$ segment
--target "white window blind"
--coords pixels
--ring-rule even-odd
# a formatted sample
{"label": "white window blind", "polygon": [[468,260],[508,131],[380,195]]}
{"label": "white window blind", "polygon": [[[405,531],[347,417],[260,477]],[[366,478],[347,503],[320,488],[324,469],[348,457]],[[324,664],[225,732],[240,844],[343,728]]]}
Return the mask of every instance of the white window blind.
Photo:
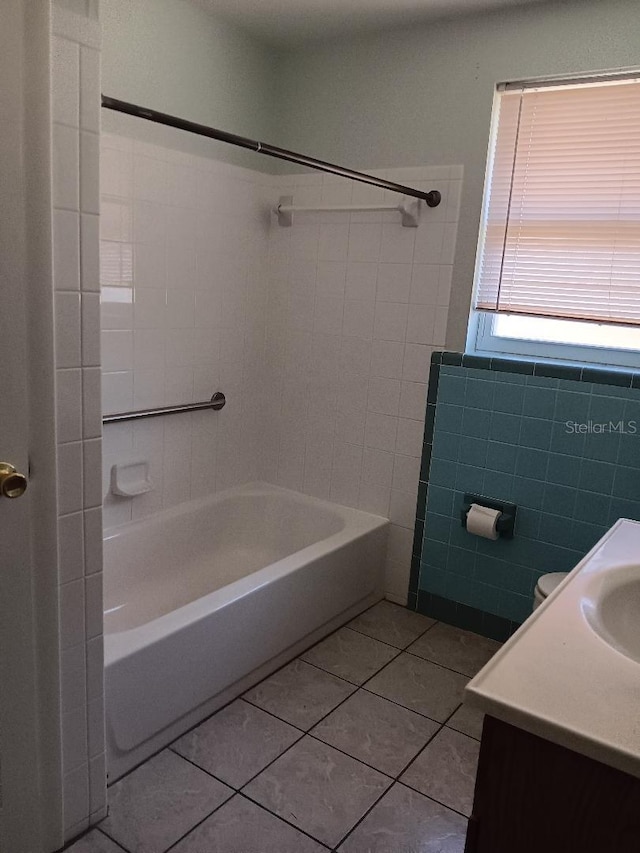
{"label": "white window blind", "polygon": [[506,91],[500,94],[498,122],[490,174],[484,236],[476,295],[476,308],[487,311],[640,325],[640,78]]}

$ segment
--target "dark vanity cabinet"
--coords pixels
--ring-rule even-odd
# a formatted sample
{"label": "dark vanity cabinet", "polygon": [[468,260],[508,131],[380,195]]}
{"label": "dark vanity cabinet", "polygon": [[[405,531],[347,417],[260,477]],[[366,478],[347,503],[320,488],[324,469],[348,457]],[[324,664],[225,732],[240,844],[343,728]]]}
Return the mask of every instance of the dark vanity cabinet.
{"label": "dark vanity cabinet", "polygon": [[[472,816],[468,826],[465,853],[640,853],[640,780],[613,768],[491,717],[487,716],[484,723]],[[615,713],[612,708],[611,725],[616,726]]]}

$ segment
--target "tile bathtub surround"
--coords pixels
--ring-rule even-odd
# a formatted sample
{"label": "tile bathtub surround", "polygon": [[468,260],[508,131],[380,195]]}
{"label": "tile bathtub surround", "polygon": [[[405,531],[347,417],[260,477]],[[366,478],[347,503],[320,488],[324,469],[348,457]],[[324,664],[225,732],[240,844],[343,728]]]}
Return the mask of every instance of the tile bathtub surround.
{"label": "tile bathtub surround", "polygon": [[[56,375],[56,418],[58,477],[58,543],[60,594],[61,686],[62,698],[64,834],[67,841],[104,816],[106,807],[106,781],[103,702],[101,597],[102,525],[100,476],[101,422],[100,385],[100,356],[97,345],[99,324],[98,229],[98,176],[100,28],[93,8],[84,16],[52,4],[53,241]],[[103,853],[111,853],[107,842]]]}
{"label": "tile bathtub surround", "polygon": [[[462,177],[461,167],[383,170],[383,177],[443,192],[441,206],[423,210],[419,228],[403,228],[396,213],[333,213],[296,215],[292,228],[283,228],[269,211],[285,193],[300,205],[390,202],[398,198],[375,188],[320,174],[274,177],[108,134],[102,142],[102,323],[103,393],[105,412],[204,399],[220,386],[229,401],[222,412],[105,428],[104,479],[106,527],[145,516],[162,508],[230,486],[260,479],[391,518],[385,593],[395,601],[406,604],[430,354],[444,343]],[[108,495],[108,472],[115,461],[150,459],[154,491],[127,501]],[[187,464],[192,480],[175,477]]]}
{"label": "tile bathtub surround", "polygon": [[[227,394],[225,410],[105,427],[104,483],[106,527],[142,517],[180,502],[258,478],[262,432],[260,413],[267,387],[264,375],[266,283],[262,276],[267,260],[268,208],[275,196],[269,175],[113,134],[103,134],[101,141],[101,265],[103,409],[107,413],[206,400],[219,388]],[[128,501],[109,494],[108,475],[112,463],[139,459],[149,460],[154,491]]]}
{"label": "tile bathtub surround", "polygon": [[[411,602],[418,610],[502,640],[531,613],[534,585],[543,573],[570,570],[620,516],[640,520],[640,383],[637,374],[503,359],[486,359],[446,352],[433,354],[412,564]],[[518,504],[515,539],[492,541],[469,535],[460,524],[460,511],[465,491]]]}
{"label": "tile bathtub surround", "polygon": [[[498,645],[382,601],[327,639],[341,638],[337,644],[324,641],[304,654],[317,665],[297,659],[224,708],[110,788],[110,818],[70,848],[69,853],[110,853],[120,849],[130,853],[196,853],[217,849],[237,853],[315,853],[324,850],[359,853],[364,850],[392,853],[409,848],[450,853],[463,853],[478,753],[482,716],[461,704],[461,690],[468,679],[458,671],[472,669]],[[357,667],[372,673],[360,688],[332,673],[351,671],[354,646],[343,640],[346,631],[389,648],[387,664],[374,645],[357,646]],[[394,670],[395,663],[410,660],[428,676],[417,686],[424,702],[422,711],[409,706],[416,691],[416,670]],[[386,682],[390,698],[381,697],[375,685],[393,670]],[[326,684],[343,684],[344,690],[321,693]],[[424,659],[413,655],[410,644],[418,644]],[[391,636],[398,644],[390,647],[382,638]],[[318,692],[309,691],[315,673]],[[319,696],[325,696],[321,710],[316,707]],[[426,642],[431,632],[437,632],[431,645]]]}
{"label": "tile bathtub surround", "polygon": [[[402,227],[398,213],[347,213],[295,214],[292,228],[279,227],[273,217],[269,243],[269,299],[267,309],[267,358],[272,392],[263,416],[266,445],[264,479],[320,497],[391,518],[385,594],[396,602],[406,604],[430,355],[444,341],[462,176],[461,166],[381,170],[382,177],[423,188],[437,187],[444,195],[440,207],[423,210],[418,229]],[[336,205],[388,203],[399,198],[376,188],[325,175],[307,174],[280,179],[278,194],[293,196],[294,205]]]}

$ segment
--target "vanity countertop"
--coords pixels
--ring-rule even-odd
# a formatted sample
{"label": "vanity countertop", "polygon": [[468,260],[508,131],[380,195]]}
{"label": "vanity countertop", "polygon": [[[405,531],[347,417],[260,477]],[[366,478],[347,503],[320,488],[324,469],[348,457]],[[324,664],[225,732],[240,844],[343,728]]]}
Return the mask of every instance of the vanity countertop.
{"label": "vanity countertop", "polygon": [[[593,629],[588,618],[615,572],[624,567],[640,566],[640,523],[621,518],[581,561],[557,589],[532,615],[466,687],[466,702],[498,719],[632,775],[640,779],[640,662],[615,649]],[[640,632],[640,615],[638,611],[636,624]],[[627,625],[627,630],[635,631],[634,625]]]}

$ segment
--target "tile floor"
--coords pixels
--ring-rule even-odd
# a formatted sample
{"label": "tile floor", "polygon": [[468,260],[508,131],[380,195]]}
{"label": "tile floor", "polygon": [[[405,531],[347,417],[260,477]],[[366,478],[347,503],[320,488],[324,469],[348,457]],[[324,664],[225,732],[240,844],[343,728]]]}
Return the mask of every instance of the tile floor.
{"label": "tile floor", "polygon": [[68,853],[319,853],[328,849],[342,853],[462,853],[472,801],[482,717],[462,704],[463,687],[498,648],[498,644],[385,602],[377,604],[199,725],[109,788],[109,817],[69,848]]}

